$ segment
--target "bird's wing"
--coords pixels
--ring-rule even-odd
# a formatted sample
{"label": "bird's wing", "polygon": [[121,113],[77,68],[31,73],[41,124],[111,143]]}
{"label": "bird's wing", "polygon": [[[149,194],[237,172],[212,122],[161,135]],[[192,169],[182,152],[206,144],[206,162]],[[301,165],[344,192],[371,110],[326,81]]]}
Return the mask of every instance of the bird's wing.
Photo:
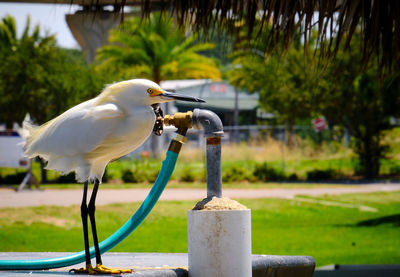
{"label": "bird's wing", "polygon": [[111,103],[107,103],[99,106],[95,105],[94,98],[74,107],[59,116],[51,121],[39,127],[32,130],[31,135],[28,139],[30,142],[26,150],[27,154],[31,156],[40,155],[44,157],[49,156],[72,156],[78,154],[83,154],[88,152],[97,147],[103,139],[113,132],[113,128],[117,125],[118,118],[123,116],[124,112],[115,104]]}
{"label": "bird's wing", "polygon": [[107,103],[105,104],[99,105],[92,108],[87,112],[86,117],[92,117],[96,119],[100,120],[108,118],[113,118],[122,116],[124,113],[122,109],[120,107],[113,103]]}

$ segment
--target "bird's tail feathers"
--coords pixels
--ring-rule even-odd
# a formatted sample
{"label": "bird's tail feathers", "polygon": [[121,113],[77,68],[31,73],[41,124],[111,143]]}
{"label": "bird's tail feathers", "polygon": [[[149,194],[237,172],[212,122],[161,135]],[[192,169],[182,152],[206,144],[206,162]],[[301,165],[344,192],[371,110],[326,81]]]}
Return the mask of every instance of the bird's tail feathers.
{"label": "bird's tail feathers", "polygon": [[34,154],[36,153],[32,153],[31,148],[32,142],[34,141],[35,135],[34,135],[37,131],[39,127],[39,126],[34,125],[29,119],[25,119],[23,122],[23,126],[21,132],[20,130],[20,134],[24,140],[23,148],[28,157],[31,158],[36,155]]}
{"label": "bird's tail feathers", "polygon": [[39,126],[35,125],[31,122],[29,120],[25,119],[23,123],[23,127],[21,132],[21,136],[23,137],[25,141],[24,148],[25,154],[30,158],[32,158],[36,156],[42,156],[43,158],[42,152],[37,152],[36,146],[36,142],[46,130],[52,124],[55,119],[49,121],[44,124]]}

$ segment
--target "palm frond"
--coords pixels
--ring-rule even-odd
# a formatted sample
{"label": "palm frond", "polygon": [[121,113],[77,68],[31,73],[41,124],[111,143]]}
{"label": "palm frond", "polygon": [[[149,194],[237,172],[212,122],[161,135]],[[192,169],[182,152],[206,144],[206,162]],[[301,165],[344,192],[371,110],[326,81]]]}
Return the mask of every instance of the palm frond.
{"label": "palm frond", "polygon": [[17,40],[16,23],[15,19],[11,16],[7,15],[3,17],[1,22],[0,23],[0,45],[4,46],[5,47],[11,47],[11,46],[16,44]]}
{"label": "palm frond", "polygon": [[111,44],[104,46],[98,50],[96,59],[98,63],[97,69],[106,71],[108,66],[117,66],[121,71],[118,76],[139,76],[151,79],[158,82],[167,79],[204,77],[217,79],[220,78],[220,74],[213,60],[199,55],[198,52],[212,49],[213,45],[209,43],[195,43],[193,36],[185,37],[184,32],[174,26],[172,20],[163,18],[157,13],[151,15],[148,19],[140,22],[136,19],[127,19],[123,29],[116,30],[112,31],[109,40]]}
{"label": "palm frond", "polygon": [[29,37],[30,25],[31,20],[29,15],[28,14],[26,21],[25,27],[22,35],[21,38],[23,40],[27,39]]}
{"label": "palm frond", "polygon": [[[363,26],[363,42],[362,46],[363,58],[362,63],[365,64],[374,57],[380,58],[380,68],[391,69],[394,61],[399,57],[400,43],[400,0],[387,0],[383,1],[371,0],[304,0],[300,1],[292,0],[216,0],[212,1],[192,0],[171,0],[158,3],[163,12],[173,9],[173,17],[177,18],[177,22],[182,26],[190,22],[194,31],[207,30],[215,28],[222,28],[236,34],[238,24],[247,26],[249,36],[255,30],[270,29],[270,34],[264,41],[267,51],[283,44],[287,50],[295,35],[296,31],[302,28],[306,48],[311,35],[311,30],[316,28],[318,41],[321,48],[321,56],[329,58],[334,57],[338,50],[338,46],[343,39],[348,46],[359,23]],[[148,16],[152,10],[151,0],[142,0],[142,7],[144,11],[144,16]]]}

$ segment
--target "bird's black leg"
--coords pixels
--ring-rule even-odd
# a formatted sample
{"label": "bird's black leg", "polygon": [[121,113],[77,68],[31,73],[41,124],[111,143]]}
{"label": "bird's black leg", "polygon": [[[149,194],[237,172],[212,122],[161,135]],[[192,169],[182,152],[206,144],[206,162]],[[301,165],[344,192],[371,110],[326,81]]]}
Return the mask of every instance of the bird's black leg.
{"label": "bird's black leg", "polygon": [[88,212],[91,223],[92,232],[93,236],[93,240],[95,249],[96,259],[96,267],[92,269],[94,273],[92,274],[111,274],[130,273],[133,271],[129,269],[114,268],[110,268],[103,265],[102,266],[102,261],[98,243],[98,240],[95,219],[95,203],[99,185],[100,181],[96,179],[94,185],[94,186],[90,200],[88,206]]}
{"label": "bird's black leg", "polygon": [[84,236],[85,254],[86,262],[86,266],[85,268],[75,269],[71,269],[70,272],[78,273],[87,273],[92,274],[93,272],[91,264],[91,261],[89,249],[88,227],[88,215],[87,198],[88,182],[87,180],[84,184],[84,188],[81,206],[81,215],[83,230]]}
{"label": "bird's black leg", "polygon": [[95,203],[98,189],[99,185],[99,180],[95,178],[94,186],[89,203],[88,208],[88,212],[91,223],[92,232],[93,236],[93,240],[95,249],[96,259],[96,264],[101,266],[102,262],[99,248],[95,219]]}
{"label": "bird's black leg", "polygon": [[90,264],[91,265],[89,249],[88,227],[88,208],[86,203],[87,199],[88,182],[87,180],[84,184],[84,188],[82,200],[81,209],[82,226],[83,226],[84,238],[85,252],[86,262],[87,268]]}

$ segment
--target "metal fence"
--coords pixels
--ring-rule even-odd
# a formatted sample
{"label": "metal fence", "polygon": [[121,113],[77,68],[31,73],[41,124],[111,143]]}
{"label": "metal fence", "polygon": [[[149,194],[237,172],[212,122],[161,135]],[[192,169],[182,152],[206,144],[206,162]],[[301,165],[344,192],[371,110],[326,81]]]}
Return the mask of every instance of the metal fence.
{"label": "metal fence", "polygon": [[[316,144],[320,144],[324,142],[338,141],[344,144],[344,146],[348,147],[350,139],[348,132],[343,131],[334,133],[332,130],[326,129],[320,132],[316,131],[312,126],[304,126],[298,125],[293,127],[289,133],[288,127],[284,125],[241,125],[239,126],[224,126],[224,130],[223,143],[235,143],[253,141],[251,142],[264,141],[268,138],[272,138],[279,141],[286,145],[295,144],[297,138],[306,139],[312,141]],[[167,148],[171,139],[175,136],[174,133],[176,129],[173,127],[166,127],[163,134],[160,138],[153,135],[138,149],[133,154],[133,156],[139,155],[139,153],[148,152],[152,155],[152,149],[157,149],[155,155],[161,154],[163,150]],[[203,147],[205,143],[203,131],[192,128],[188,130],[187,136],[192,146]],[[152,147],[152,143],[157,145]]]}

